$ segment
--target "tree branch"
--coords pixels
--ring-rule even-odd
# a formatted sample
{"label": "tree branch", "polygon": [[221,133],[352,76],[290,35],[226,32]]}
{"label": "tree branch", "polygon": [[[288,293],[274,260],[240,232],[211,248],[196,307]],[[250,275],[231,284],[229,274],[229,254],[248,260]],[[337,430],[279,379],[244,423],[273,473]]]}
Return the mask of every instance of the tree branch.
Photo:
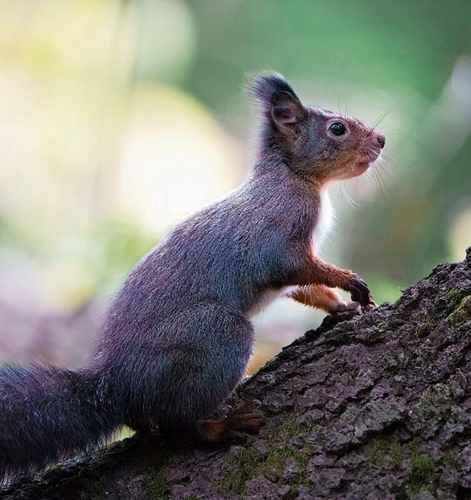
{"label": "tree branch", "polygon": [[395,305],[386,304],[363,316],[350,319],[327,317],[317,331],[311,331],[285,349],[240,388],[238,398],[242,400],[259,399],[268,421],[259,436],[251,437],[246,444],[217,449],[199,448],[191,444],[157,436],[132,438],[86,458],[67,462],[32,481],[26,479],[2,491],[1,497],[7,499],[182,499],[309,499],[326,497],[331,499],[402,498],[471,498],[471,353],[471,248],[465,261],[458,264],[442,264],[427,278],[407,290]]}

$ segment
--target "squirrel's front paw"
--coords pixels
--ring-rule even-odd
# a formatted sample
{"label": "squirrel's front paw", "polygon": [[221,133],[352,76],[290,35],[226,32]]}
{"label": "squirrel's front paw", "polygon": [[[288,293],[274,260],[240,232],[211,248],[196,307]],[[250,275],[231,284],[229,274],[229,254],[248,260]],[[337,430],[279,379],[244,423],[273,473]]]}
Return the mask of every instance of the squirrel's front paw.
{"label": "squirrel's front paw", "polygon": [[346,291],[350,292],[351,296],[353,302],[358,302],[364,308],[365,308],[371,305],[375,305],[371,294],[367,284],[360,278],[356,275],[350,280],[350,281],[346,289]]}

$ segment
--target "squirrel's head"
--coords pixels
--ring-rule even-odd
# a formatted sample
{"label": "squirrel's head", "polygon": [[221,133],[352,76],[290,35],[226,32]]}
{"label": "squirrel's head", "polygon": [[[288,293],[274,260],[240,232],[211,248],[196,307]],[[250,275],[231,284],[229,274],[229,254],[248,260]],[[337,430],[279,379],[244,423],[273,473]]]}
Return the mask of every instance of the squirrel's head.
{"label": "squirrel's head", "polygon": [[372,162],[376,160],[385,144],[385,136],[381,133],[357,120],[322,108],[307,106],[303,104],[287,81],[280,74],[268,74],[256,77],[250,85],[251,93],[261,105],[264,117],[264,139],[266,147],[275,147],[283,155],[285,162],[294,172],[319,184],[355,177],[364,173]]}

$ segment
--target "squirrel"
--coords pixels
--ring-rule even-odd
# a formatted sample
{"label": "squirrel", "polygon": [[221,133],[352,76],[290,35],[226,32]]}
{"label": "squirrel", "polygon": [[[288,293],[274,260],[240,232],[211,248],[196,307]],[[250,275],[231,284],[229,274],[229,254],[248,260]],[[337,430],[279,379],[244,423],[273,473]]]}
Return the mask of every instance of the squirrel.
{"label": "squirrel", "polygon": [[[317,256],[317,248],[331,211],[326,188],[333,181],[352,178],[363,174],[378,157],[385,144],[385,135],[355,119],[321,108],[304,105],[288,82],[276,72],[255,76],[249,89],[258,104],[263,120],[257,160],[245,183],[226,197],[195,213],[179,224],[132,270],[110,307],[93,355],[84,368],[74,371],[53,366],[7,367],[0,368],[0,476],[10,478],[42,469],[50,463],[106,442],[124,424],[137,431],[157,430],[163,433],[188,431],[206,441],[218,442],[234,436],[257,431],[263,423],[262,412],[243,406],[229,410],[225,416],[218,412],[243,378],[254,344],[254,332],[249,318],[278,295],[285,294],[302,303],[332,313],[351,311],[360,314],[376,306],[367,285],[356,273],[329,264]],[[344,300],[333,288],[339,288],[351,293],[351,301]]]}

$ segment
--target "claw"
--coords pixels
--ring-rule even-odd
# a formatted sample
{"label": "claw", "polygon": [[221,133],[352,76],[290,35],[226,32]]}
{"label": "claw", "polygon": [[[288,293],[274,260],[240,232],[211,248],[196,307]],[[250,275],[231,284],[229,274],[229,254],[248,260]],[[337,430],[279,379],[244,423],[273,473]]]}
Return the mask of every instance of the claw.
{"label": "claw", "polygon": [[[238,441],[245,439],[243,433],[256,434],[265,424],[265,419],[263,414],[254,408],[254,404],[246,402],[233,409],[223,418],[214,418],[200,421],[198,424],[198,430],[199,438],[206,442],[211,442],[215,443],[234,439]],[[255,404],[260,403],[256,400]]]}
{"label": "claw", "polygon": [[349,285],[348,290],[351,294],[352,301],[361,303],[360,304],[364,307],[368,306],[371,302],[371,294],[366,283],[360,278],[356,277],[351,281]]}

